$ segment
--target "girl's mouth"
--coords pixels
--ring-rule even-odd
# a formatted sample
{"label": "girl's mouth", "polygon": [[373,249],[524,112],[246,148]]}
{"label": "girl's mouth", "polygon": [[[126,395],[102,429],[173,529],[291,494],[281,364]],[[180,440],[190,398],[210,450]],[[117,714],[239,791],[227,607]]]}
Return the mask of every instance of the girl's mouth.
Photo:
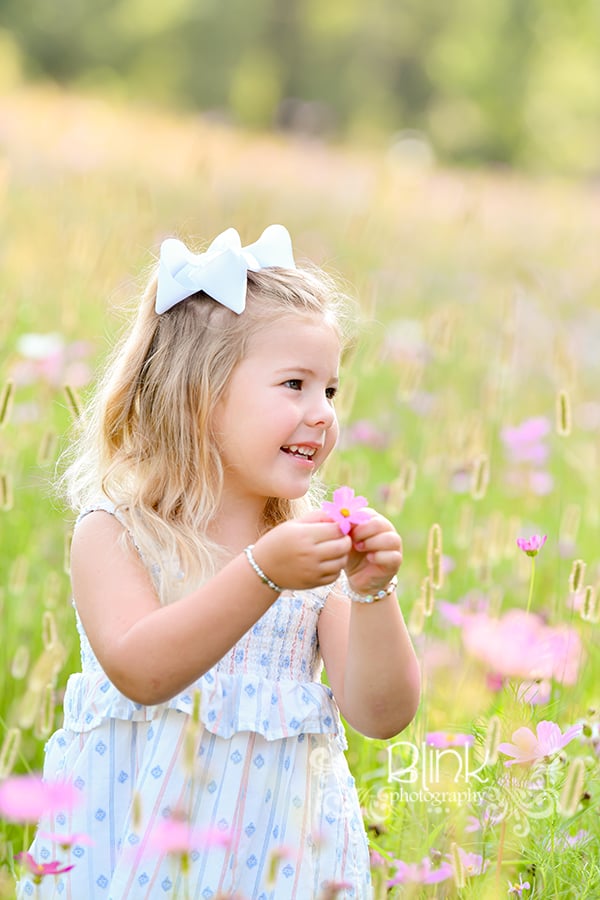
{"label": "girl's mouth", "polygon": [[285,445],[280,448],[282,451],[297,458],[308,460],[312,460],[316,452],[316,448],[312,447],[292,444],[293,445]]}

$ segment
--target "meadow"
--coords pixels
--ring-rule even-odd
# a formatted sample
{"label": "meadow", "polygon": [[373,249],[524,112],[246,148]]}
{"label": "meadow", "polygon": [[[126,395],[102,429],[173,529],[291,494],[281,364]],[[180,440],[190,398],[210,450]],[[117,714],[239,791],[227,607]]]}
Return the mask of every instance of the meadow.
{"label": "meadow", "polygon": [[[348,483],[394,521],[405,541],[398,596],[423,668],[423,698],[417,717],[403,734],[388,742],[366,740],[348,729],[349,753],[370,835],[377,898],[600,898],[600,660],[598,655],[600,480],[600,278],[598,185],[496,171],[445,171],[408,140],[379,152],[235,131],[203,117],[179,117],[45,88],[24,88],[0,97],[0,421],[0,780],[41,769],[44,742],[61,721],[61,697],[68,675],[79,668],[78,644],[69,593],[68,552],[73,516],[51,490],[56,461],[69,440],[69,429],[166,236],[175,234],[199,246],[231,224],[250,242],[271,222],[283,222],[292,233],[297,259],[310,258],[339,278],[360,307],[360,340],[344,366],[338,409],[343,427],[339,448],[323,475],[329,488]],[[0,819],[0,896],[13,897],[13,855],[26,847],[32,828]],[[517,540],[537,534],[548,538],[534,557],[517,546]]]}

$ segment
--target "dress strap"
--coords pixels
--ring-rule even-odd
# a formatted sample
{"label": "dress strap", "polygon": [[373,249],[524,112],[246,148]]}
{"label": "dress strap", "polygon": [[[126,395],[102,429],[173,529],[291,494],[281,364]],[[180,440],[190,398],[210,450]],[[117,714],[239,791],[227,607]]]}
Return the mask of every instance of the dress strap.
{"label": "dress strap", "polygon": [[89,514],[96,511],[103,511],[113,516],[123,527],[127,533],[139,555],[143,560],[143,556],[128,523],[123,515],[121,510],[111,501],[107,498],[100,498],[99,500],[82,509],[79,513],[75,522],[75,527]]}
{"label": "dress strap", "polygon": [[114,503],[107,498],[105,499],[101,499],[83,508],[78,515],[75,524],[76,525],[85,517],[91,513],[97,511],[105,511],[119,520],[121,524],[125,524],[119,510],[118,511]]}

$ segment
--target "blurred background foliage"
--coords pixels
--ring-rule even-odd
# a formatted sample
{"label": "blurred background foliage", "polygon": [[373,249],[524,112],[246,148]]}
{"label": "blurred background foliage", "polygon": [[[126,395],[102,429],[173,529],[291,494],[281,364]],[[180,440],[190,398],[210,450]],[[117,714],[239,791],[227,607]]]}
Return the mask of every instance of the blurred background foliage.
{"label": "blurred background foliage", "polygon": [[[598,836],[600,724],[598,626],[600,619],[600,401],[600,257],[599,253],[600,0],[456,0],[452,5],[428,0],[254,0],[94,0],[0,0],[0,658],[0,773],[40,770],[45,739],[60,722],[65,680],[80,665],[67,568],[72,518],[50,486],[76,410],[65,384],[85,402],[107,353],[155,262],[161,239],[176,234],[196,248],[233,223],[247,243],[271,221],[289,225],[299,262],[308,257],[339,278],[361,307],[361,345],[345,365],[338,408],[343,438],[323,478],[329,486],[351,483],[402,528],[406,559],[401,571],[402,604],[424,671],[424,700],[406,738],[420,746],[429,729],[482,735],[497,715],[506,740],[515,728],[552,718],[563,727],[585,720],[594,741],[577,746],[590,765],[580,807],[573,817],[533,818],[527,841],[510,825],[466,830],[470,806],[437,807],[437,820],[427,804],[397,803],[381,817],[378,805],[386,747],[349,732],[351,765],[372,808],[383,854],[408,861],[445,853],[456,840],[496,864],[460,897],[497,897],[499,878],[536,877],[535,896],[598,898]],[[544,625],[573,630],[582,649],[576,682],[553,681],[549,701],[524,702],[517,677],[497,678],[498,639],[481,645],[485,659],[466,651],[463,632],[447,613],[450,608],[502,616],[526,609],[532,567],[515,539],[533,532],[549,535],[538,564],[532,608]],[[28,833],[0,821],[0,896],[13,897],[12,854],[28,845]],[[425,613],[429,534],[434,523],[443,528],[444,583]],[[574,560],[587,563],[585,593],[571,590]],[[569,398],[569,429],[557,417],[560,397]]]}
{"label": "blurred background foliage", "polygon": [[600,171],[600,2],[594,0],[458,0],[448,5],[435,0],[258,0],[167,0],[94,0],[61,0],[60,5],[46,0],[0,0],[0,84],[17,80],[50,80],[118,98],[189,110],[254,129],[280,129],[333,139],[387,145],[395,152],[452,164],[512,166],[529,171],[593,177]]}

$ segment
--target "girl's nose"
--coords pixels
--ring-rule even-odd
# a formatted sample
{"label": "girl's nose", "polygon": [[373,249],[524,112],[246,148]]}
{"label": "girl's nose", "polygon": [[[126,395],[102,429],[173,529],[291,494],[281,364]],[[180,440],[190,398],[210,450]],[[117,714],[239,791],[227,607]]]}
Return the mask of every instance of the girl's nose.
{"label": "girl's nose", "polygon": [[335,422],[336,416],[335,411],[330,400],[324,397],[312,404],[310,408],[307,412],[307,421],[310,425],[328,428]]}

